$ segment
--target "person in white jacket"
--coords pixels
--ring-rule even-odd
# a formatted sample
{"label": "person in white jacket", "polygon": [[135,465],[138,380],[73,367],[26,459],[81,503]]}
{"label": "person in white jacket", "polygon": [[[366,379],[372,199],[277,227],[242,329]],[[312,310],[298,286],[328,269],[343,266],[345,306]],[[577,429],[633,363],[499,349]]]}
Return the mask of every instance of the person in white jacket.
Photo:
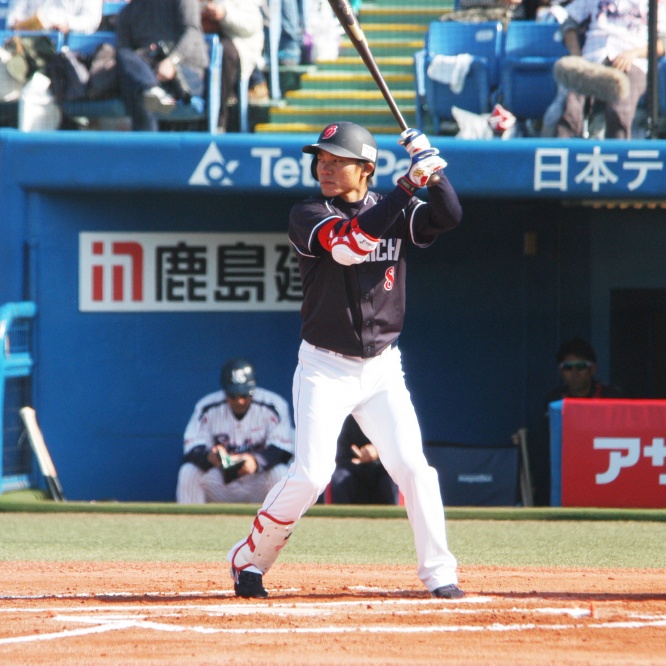
{"label": "person in white jacket", "polygon": [[[206,2],[202,8],[202,25],[204,32],[219,34],[223,47],[222,80],[223,97],[218,122],[218,132],[227,131],[229,101],[237,95],[239,81],[247,81],[254,73],[263,68],[264,36],[264,0],[219,0]],[[251,92],[250,98],[269,97],[265,80],[262,74]]]}
{"label": "person in white jacket", "polygon": [[98,29],[102,20],[103,0],[10,0],[6,21],[7,27],[12,30],[56,30],[66,33],[70,32],[93,33]]}

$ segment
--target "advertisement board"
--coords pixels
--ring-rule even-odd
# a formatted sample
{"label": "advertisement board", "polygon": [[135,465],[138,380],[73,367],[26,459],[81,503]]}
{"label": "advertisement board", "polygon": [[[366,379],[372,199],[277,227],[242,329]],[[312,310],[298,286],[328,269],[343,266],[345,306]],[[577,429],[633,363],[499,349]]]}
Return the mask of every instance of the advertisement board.
{"label": "advertisement board", "polygon": [[662,508],[666,505],[666,400],[564,399],[561,410],[561,467],[559,471],[561,479],[561,505],[571,507]]}

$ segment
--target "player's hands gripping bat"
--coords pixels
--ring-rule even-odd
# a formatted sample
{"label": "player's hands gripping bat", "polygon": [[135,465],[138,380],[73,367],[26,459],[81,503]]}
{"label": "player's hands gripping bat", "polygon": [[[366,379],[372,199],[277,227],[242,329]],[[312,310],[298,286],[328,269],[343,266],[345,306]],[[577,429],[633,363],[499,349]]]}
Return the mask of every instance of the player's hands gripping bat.
{"label": "player's hands gripping bat", "polygon": [[[369,71],[388,105],[403,134],[407,132],[417,132],[428,142],[424,135],[417,130],[413,130],[408,127],[383,77],[369,47],[368,43],[348,0],[328,0],[331,7],[348,37]],[[428,185],[436,183],[440,178],[434,173]],[[401,142],[413,156],[406,143]]]}
{"label": "player's hands gripping bat", "polygon": [[401,137],[398,143],[403,146],[407,151],[411,158],[412,157],[419,152],[431,148],[431,145],[426,135],[417,129],[409,128],[401,133]]}
{"label": "player's hands gripping bat", "polygon": [[427,185],[435,173],[446,166],[446,162],[439,156],[439,151],[434,148],[429,148],[417,152],[412,156],[410,166],[406,174],[398,179],[398,185],[413,195],[418,189]]}

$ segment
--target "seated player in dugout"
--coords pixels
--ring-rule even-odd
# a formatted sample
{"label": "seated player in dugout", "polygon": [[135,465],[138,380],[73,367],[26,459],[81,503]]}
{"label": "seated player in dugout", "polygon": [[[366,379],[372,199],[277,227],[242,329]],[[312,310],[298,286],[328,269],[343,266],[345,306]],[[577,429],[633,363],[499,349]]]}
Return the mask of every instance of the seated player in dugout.
{"label": "seated player in dugout", "polygon": [[580,337],[576,337],[563,343],[557,354],[558,368],[562,382],[560,386],[549,393],[546,400],[547,404],[567,397],[584,398],[624,398],[620,389],[614,386],[604,384],[596,378],[596,353],[590,344]]}
{"label": "seated player in dugout", "polygon": [[270,489],[286,472],[294,451],[293,434],[289,406],[285,399],[273,392],[257,386],[254,365],[244,358],[233,358],[224,364],[221,373],[221,390],[208,394],[197,402],[184,434],[184,459],[179,471],[176,492],[177,503],[186,504],[221,503],[261,503]]}
{"label": "seated player in dugout", "polygon": [[376,448],[362,430],[352,415],[349,415],[345,421],[339,437],[336,458],[336,467],[330,483],[327,499],[336,504],[399,504],[399,488],[391,478],[381,462]]}

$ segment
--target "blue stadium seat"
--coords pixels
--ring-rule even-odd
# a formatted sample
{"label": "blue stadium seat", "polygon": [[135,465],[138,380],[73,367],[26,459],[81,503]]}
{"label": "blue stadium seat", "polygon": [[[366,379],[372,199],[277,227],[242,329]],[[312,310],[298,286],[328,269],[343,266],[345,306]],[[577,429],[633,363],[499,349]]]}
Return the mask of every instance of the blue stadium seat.
{"label": "blue stadium seat", "polygon": [[8,11],[9,0],[0,0],[0,30],[4,30],[6,27],[6,18]]}
{"label": "blue stadium seat", "polygon": [[[425,120],[425,112],[431,116],[435,132],[439,132],[442,120],[453,120],[451,107],[455,106],[477,114],[488,112],[490,108],[491,93],[497,88],[499,77],[499,61],[502,45],[503,25],[499,22],[466,23],[451,21],[435,21],[430,24],[426,37],[424,51],[415,54],[415,63],[417,87],[417,97],[422,104],[417,103],[417,123],[421,128]],[[448,84],[434,80],[427,75],[428,68],[437,55],[456,56],[468,53],[472,58],[461,92],[455,94]]]}
{"label": "blue stadium seat", "polygon": [[[204,108],[203,115],[195,105],[180,105],[171,113],[160,118],[171,122],[194,122],[205,119],[210,133],[216,133],[221,99],[221,82],[222,46],[217,35],[204,35],[209,48],[210,63],[206,73]],[[63,113],[70,117],[105,118],[119,118],[126,115],[123,103],[118,99],[82,101],[69,101],[62,104]],[[84,54],[92,54],[99,45],[105,42],[115,44],[116,37],[114,32],[97,32],[92,34],[70,33],[66,45],[73,51]]]}
{"label": "blue stadium seat", "polygon": [[103,15],[106,16],[117,14],[127,3],[126,1],[116,2],[108,2],[106,0],[103,4]]}
{"label": "blue stadium seat", "polygon": [[519,120],[530,119],[540,119],[557,94],[557,86],[553,76],[553,66],[558,59],[569,54],[568,50],[563,42],[559,24],[528,21],[515,21],[510,23],[506,31],[505,40],[500,62],[500,80],[499,97],[503,106],[514,114]]}

